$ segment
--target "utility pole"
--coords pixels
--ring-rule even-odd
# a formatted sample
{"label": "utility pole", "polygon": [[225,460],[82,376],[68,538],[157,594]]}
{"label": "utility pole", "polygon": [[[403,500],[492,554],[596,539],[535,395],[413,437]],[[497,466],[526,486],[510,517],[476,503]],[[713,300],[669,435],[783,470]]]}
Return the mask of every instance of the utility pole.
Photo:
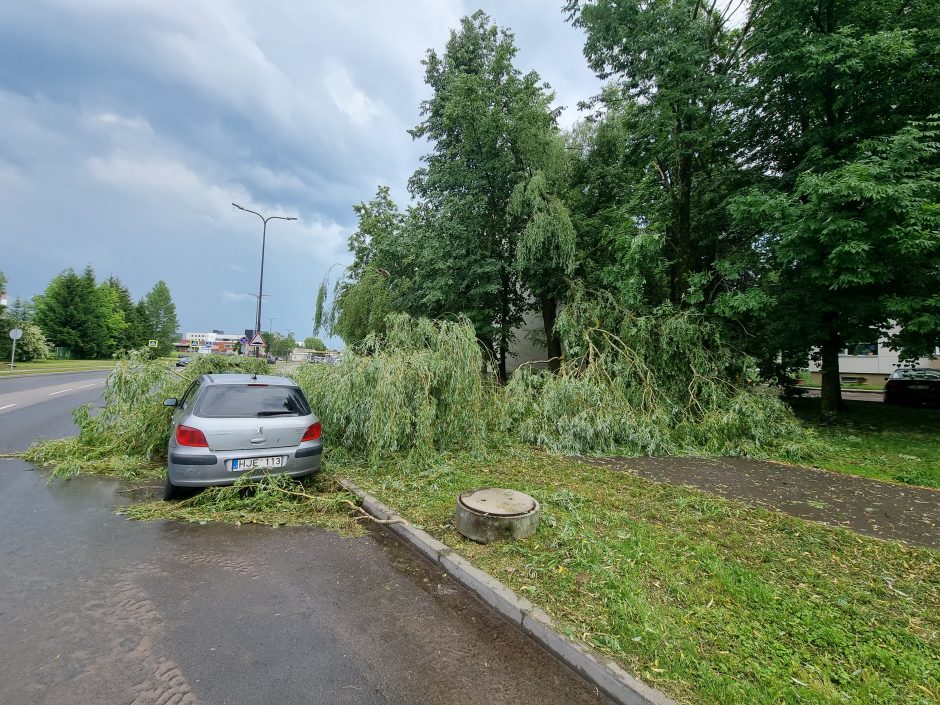
{"label": "utility pole", "polygon": [[[278,219],[288,221],[296,221],[297,217],[277,216],[270,216],[266,217],[255,211],[243,207],[233,202],[232,205],[240,210],[251,213],[259,217],[263,223],[262,245],[260,270],[259,287],[257,298],[255,325],[255,333],[260,333],[261,317],[261,307],[263,294],[264,262],[266,239],[266,227],[269,220]],[[256,347],[256,356],[260,356],[260,351]]]}

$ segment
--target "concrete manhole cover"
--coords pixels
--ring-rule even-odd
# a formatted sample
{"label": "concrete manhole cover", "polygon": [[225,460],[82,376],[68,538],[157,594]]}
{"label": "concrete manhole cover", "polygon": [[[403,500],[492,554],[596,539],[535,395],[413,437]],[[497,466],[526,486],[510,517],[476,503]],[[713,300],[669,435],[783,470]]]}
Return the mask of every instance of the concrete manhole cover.
{"label": "concrete manhole cover", "polygon": [[501,539],[527,537],[535,533],[539,519],[539,504],[535,499],[524,493],[509,489],[495,488],[487,488],[463,493],[458,497],[456,513],[456,529],[467,538],[483,543]]}
{"label": "concrete manhole cover", "polygon": [[488,488],[460,494],[459,501],[467,508],[477,512],[498,516],[516,516],[528,513],[535,509],[537,504],[532,497],[524,493],[508,489]]}

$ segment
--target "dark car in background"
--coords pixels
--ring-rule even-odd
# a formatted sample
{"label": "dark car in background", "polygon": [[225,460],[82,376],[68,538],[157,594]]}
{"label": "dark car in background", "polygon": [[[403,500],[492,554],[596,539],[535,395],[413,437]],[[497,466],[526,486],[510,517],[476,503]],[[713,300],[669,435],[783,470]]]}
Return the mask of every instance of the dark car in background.
{"label": "dark car in background", "polygon": [[884,402],[894,404],[921,404],[940,405],[940,369],[920,368],[899,368],[885,382]]}
{"label": "dark car in background", "polygon": [[178,357],[176,363],[176,367],[184,367],[191,362],[191,358],[186,355],[182,355]]}

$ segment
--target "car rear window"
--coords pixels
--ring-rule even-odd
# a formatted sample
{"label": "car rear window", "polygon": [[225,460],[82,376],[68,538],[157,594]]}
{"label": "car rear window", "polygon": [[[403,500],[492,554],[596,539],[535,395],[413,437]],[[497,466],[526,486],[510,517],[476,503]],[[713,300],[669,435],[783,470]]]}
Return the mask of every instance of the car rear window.
{"label": "car rear window", "polygon": [[312,412],[301,390],[295,387],[275,385],[214,385],[206,388],[194,411],[196,416],[212,418],[243,418],[273,416],[308,415]]}
{"label": "car rear window", "polygon": [[928,380],[940,380],[940,370],[928,369],[898,369],[892,374],[891,379]]}

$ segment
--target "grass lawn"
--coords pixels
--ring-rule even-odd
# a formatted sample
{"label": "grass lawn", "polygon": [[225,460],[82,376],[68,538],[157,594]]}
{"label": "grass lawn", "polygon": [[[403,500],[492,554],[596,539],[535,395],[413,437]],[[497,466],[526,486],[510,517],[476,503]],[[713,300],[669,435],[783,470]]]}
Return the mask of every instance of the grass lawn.
{"label": "grass lawn", "polygon": [[22,375],[33,374],[89,371],[100,370],[108,370],[114,367],[114,360],[47,360],[28,362],[16,362],[15,367],[11,372],[8,361],[0,367],[0,378]]}
{"label": "grass lawn", "polygon": [[790,402],[796,414],[818,433],[822,442],[820,453],[808,464],[820,468],[898,482],[940,488],[940,409],[917,407],[902,407],[874,402],[847,401],[847,411],[833,424],[819,424],[819,399],[795,399]]}
{"label": "grass lawn", "polygon": [[[451,455],[422,472],[390,466],[333,465],[330,470],[345,475],[549,612],[569,634],[616,658],[626,668],[683,703],[856,703],[860,705],[940,702],[940,553],[859,536],[843,529],[820,526],[701,493],[534,452],[518,451],[487,460]],[[454,502],[459,492],[486,486],[508,487],[530,493],[542,503],[542,523],[536,536],[526,541],[481,545],[463,539],[453,528]]]}

